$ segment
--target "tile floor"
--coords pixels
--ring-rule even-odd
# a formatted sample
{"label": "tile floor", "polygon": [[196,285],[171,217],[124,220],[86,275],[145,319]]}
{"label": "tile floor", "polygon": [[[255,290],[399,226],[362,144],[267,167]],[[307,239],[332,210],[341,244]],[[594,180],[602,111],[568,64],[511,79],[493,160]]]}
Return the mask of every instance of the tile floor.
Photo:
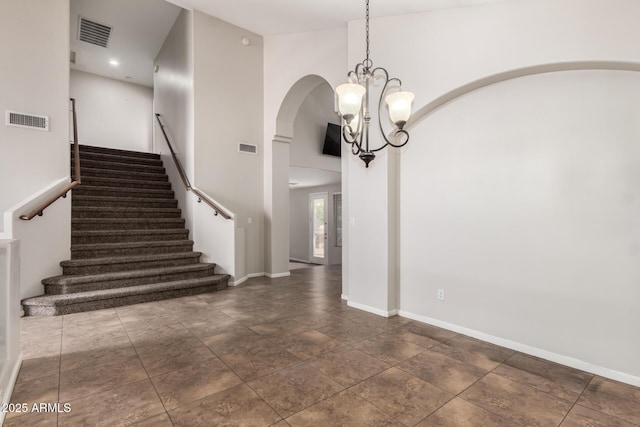
{"label": "tile floor", "polygon": [[58,402],[71,404],[70,413],[8,413],[4,426],[272,426],[607,426],[640,426],[640,389],[565,367],[401,317],[385,319],[348,307],[341,299],[340,270],[332,266],[293,270],[291,277],[273,280],[258,277],[239,287],[217,293],[59,317],[22,319],[24,361],[12,399],[13,403]]}

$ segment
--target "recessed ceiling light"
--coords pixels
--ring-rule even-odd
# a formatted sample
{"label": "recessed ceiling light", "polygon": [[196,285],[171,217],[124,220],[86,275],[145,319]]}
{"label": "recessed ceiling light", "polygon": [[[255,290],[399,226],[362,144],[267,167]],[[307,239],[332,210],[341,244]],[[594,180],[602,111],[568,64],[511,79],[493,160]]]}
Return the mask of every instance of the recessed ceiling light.
{"label": "recessed ceiling light", "polygon": [[110,65],[115,67],[119,65],[119,62],[117,60],[113,59],[112,59],[109,61]]}

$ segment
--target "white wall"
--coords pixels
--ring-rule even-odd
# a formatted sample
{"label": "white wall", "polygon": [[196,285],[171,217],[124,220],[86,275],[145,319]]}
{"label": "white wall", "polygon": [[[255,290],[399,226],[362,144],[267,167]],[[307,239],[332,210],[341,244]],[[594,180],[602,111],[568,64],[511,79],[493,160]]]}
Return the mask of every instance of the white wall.
{"label": "white wall", "polygon": [[[193,184],[233,211],[237,226],[245,228],[246,240],[246,251],[244,255],[248,274],[264,273],[263,164],[262,123],[263,119],[263,77],[262,72],[263,54],[262,37],[198,11],[194,11],[194,124],[194,167],[195,179]],[[239,142],[257,145],[257,155],[237,152]],[[245,46],[240,42],[244,36],[251,40],[250,46]]]}
{"label": "white wall", "polygon": [[[3,184],[0,191],[0,213],[58,179],[69,176],[69,67],[68,63],[69,47],[69,0],[42,3],[36,0],[20,1],[3,1],[0,5],[0,54],[3,59],[0,69],[0,110],[3,122],[0,126],[0,180]],[[50,128],[49,132],[4,126],[5,110],[49,116]]]}
{"label": "white wall", "polygon": [[319,169],[339,172],[341,168],[340,158],[333,156],[322,154],[325,136],[328,123],[339,124],[339,117],[334,110],[334,92],[327,82],[312,91],[302,103],[294,121],[293,139],[290,145],[290,162],[291,166]]}
{"label": "white wall", "polygon": [[[173,147],[189,179],[193,180],[193,72],[193,31],[192,12],[182,9],[154,62],[159,67],[158,72],[154,74],[154,112],[162,115],[161,119]],[[194,196],[187,193],[174,166],[172,157],[161,130],[154,117],[154,151],[161,154],[165,168],[169,177],[188,229],[193,230],[193,211],[190,199]]]}
{"label": "white wall", "polygon": [[328,265],[341,264],[342,260],[342,248],[336,245],[336,237],[333,194],[341,192],[341,185],[336,185],[312,187],[290,190],[290,212],[289,216],[290,220],[290,259],[309,262],[310,250],[309,215],[309,195],[313,193],[327,193],[328,197],[327,216],[328,238],[327,242],[328,246]]}
{"label": "white wall", "polygon": [[153,101],[153,89],[148,87],[74,70],[70,72],[70,96],[76,99],[78,113],[78,127],[79,139],[82,144],[135,151],[148,152],[152,151]]}

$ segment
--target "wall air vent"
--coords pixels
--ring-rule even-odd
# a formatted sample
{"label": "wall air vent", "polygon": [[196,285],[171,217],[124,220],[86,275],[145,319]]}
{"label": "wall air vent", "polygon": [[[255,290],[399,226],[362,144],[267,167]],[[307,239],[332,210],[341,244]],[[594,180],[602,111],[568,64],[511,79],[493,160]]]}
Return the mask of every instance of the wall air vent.
{"label": "wall air vent", "polygon": [[78,40],[106,48],[109,44],[112,27],[92,21],[82,17],[79,17],[78,36]]}
{"label": "wall air vent", "polygon": [[257,154],[257,146],[255,145],[247,144],[243,143],[239,143],[238,148],[239,152],[254,154]]}
{"label": "wall air vent", "polygon": [[9,126],[19,127],[47,131],[49,130],[49,120],[48,116],[44,116],[28,114],[11,111],[6,111],[6,125]]}

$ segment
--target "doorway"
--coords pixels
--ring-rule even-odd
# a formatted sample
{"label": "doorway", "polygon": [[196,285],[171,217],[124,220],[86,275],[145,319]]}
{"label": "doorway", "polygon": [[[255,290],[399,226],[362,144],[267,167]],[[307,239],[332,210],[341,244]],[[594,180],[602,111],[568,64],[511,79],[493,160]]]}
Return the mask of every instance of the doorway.
{"label": "doorway", "polygon": [[309,195],[309,227],[310,239],[309,258],[311,263],[324,265],[328,264],[328,225],[327,221],[328,193],[313,193]]}

